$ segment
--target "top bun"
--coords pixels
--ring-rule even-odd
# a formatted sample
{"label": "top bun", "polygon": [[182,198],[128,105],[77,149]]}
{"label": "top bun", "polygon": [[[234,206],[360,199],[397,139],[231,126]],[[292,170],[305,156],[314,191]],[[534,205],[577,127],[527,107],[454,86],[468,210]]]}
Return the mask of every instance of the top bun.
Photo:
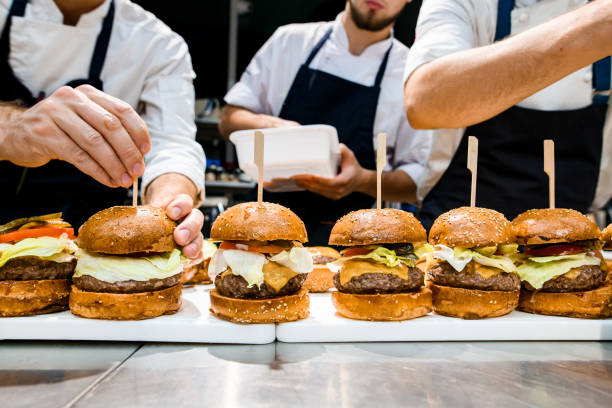
{"label": "top bun", "polygon": [[337,259],[341,258],[341,254],[334,249],[330,247],[319,246],[307,247],[305,248],[312,254],[313,260],[318,257],[325,258],[330,258]]}
{"label": "top bun", "polygon": [[329,241],[329,245],[352,246],[391,243],[416,243],[427,242],[426,231],[418,220],[410,213],[396,209],[386,208],[388,209],[367,209],[350,212],[337,221],[332,230]]}
{"label": "top bun", "polygon": [[454,247],[470,248],[492,246],[514,243],[514,237],[511,223],[506,219],[504,215],[494,210],[476,207],[460,207],[447,212],[439,216],[435,221],[429,233],[429,240],[430,244],[435,245],[439,244]]}
{"label": "top bun", "polygon": [[90,217],[79,229],[78,240],[78,246],[86,251],[117,255],[135,253],[158,253],[172,251],[176,246],[173,235],[176,223],[167,217],[163,209],[147,206],[115,206],[98,212]]}
{"label": "top bun", "polygon": [[604,248],[607,249],[612,249],[612,224],[609,224],[603,231],[601,237],[602,242],[604,243]]}
{"label": "top bun", "polygon": [[532,209],[518,215],[512,222],[514,232],[517,238],[517,243],[524,245],[534,245],[556,243],[571,242],[584,240],[599,239],[601,234],[597,225],[587,217],[575,210],[569,209],[553,208],[555,209]]}
{"label": "top bun", "polygon": [[260,204],[256,202],[246,202],[231,207],[219,215],[212,226],[210,238],[215,241],[232,240],[254,240],[258,241],[279,240],[289,240],[303,242],[308,242],[306,229],[303,223],[297,215],[287,208],[277,204],[265,202]]}

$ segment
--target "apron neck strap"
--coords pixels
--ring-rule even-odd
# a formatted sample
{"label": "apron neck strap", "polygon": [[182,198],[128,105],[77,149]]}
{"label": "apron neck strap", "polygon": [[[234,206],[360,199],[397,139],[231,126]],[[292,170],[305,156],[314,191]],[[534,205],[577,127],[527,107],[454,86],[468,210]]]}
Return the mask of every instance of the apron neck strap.
{"label": "apron neck strap", "polygon": [[510,35],[511,31],[511,13],[515,6],[515,0],[499,0],[498,2],[497,23],[496,28],[495,37],[494,41],[498,41]]}
{"label": "apron neck strap", "polygon": [[91,62],[90,61],[89,80],[92,81],[100,80],[100,76],[106,57],[114,20],[114,10],[115,12],[114,0],[111,0],[108,11],[103,21],[101,30],[97,38]]}
{"label": "apron neck strap", "polygon": [[8,57],[10,52],[10,40],[9,42],[12,17],[15,16],[21,17],[25,15],[25,11],[28,0],[13,0],[3,28],[1,37],[0,38],[0,59],[8,61]]}
{"label": "apron neck strap", "polygon": [[317,42],[315,46],[312,50],[305,63],[305,66],[308,67],[323,46],[324,44],[331,35],[332,31],[332,27],[330,27],[321,39]]}
{"label": "apron neck strap", "polygon": [[389,55],[393,45],[393,43],[391,43],[391,44],[387,50],[381,63],[377,74],[374,86],[379,88],[382,82],[388,61]]}

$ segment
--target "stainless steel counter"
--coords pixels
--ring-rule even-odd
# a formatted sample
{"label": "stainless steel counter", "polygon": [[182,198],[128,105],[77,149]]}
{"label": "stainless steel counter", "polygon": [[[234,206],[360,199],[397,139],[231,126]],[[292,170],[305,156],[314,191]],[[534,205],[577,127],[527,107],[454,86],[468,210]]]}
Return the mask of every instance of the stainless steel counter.
{"label": "stainless steel counter", "polygon": [[351,407],[356,406],[379,407],[511,407],[522,406],[545,407],[612,407],[612,342],[519,342],[441,343],[273,344],[259,346],[64,342],[6,342],[0,342],[0,407],[12,407],[161,407],[316,406]]}

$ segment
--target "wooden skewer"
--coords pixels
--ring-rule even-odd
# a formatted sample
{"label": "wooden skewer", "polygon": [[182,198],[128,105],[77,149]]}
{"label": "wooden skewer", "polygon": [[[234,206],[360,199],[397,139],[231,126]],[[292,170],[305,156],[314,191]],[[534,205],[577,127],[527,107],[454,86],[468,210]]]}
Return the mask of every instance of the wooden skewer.
{"label": "wooden skewer", "polygon": [[260,204],[263,202],[263,181],[264,159],[264,136],[263,132],[259,131],[255,131],[254,150],[254,160],[256,165],[258,169],[258,192],[257,197]]}
{"label": "wooden skewer", "polygon": [[377,136],[377,166],[376,170],[377,174],[377,209],[381,209],[382,199],[382,174],[383,170],[386,165],[386,133],[379,133]]}
{"label": "wooden skewer", "polygon": [[133,182],[133,191],[132,206],[136,207],[138,204],[139,186],[138,177],[136,177]]}
{"label": "wooden skewer", "polygon": [[548,175],[549,181],[549,208],[555,208],[555,164],[554,141],[552,140],[548,139],[544,141],[544,172]]}
{"label": "wooden skewer", "polygon": [[471,191],[470,206],[475,208],[476,202],[476,187],[477,173],[478,151],[478,139],[473,136],[469,136],[468,141],[468,150],[467,167],[471,173]]}

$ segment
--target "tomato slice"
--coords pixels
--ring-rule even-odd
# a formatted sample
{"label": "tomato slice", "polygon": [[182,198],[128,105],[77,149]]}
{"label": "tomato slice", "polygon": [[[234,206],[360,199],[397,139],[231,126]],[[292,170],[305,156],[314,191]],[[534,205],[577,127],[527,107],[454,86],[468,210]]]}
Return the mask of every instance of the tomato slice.
{"label": "tomato slice", "polygon": [[360,255],[365,255],[372,251],[372,249],[365,248],[361,247],[356,247],[354,248],[350,248],[346,249],[341,252],[342,256],[347,257],[355,256]]}
{"label": "tomato slice", "polygon": [[46,237],[58,237],[63,234],[67,234],[70,239],[74,238],[74,228],[65,228],[43,227],[39,228],[33,228],[24,230],[20,230],[5,234],[0,235],[0,243],[5,243],[9,242],[18,241],[28,238]]}
{"label": "tomato slice", "polygon": [[239,242],[224,241],[220,244],[219,249],[224,250],[245,250],[251,252],[265,253],[270,254],[274,254],[282,252],[285,248],[279,245],[273,245],[275,244],[258,246],[242,244]]}
{"label": "tomato slice", "polygon": [[553,245],[540,248],[530,249],[526,249],[525,253],[530,256],[537,257],[554,256],[571,255],[586,252],[590,250],[583,246],[572,244],[559,244],[557,245]]}

